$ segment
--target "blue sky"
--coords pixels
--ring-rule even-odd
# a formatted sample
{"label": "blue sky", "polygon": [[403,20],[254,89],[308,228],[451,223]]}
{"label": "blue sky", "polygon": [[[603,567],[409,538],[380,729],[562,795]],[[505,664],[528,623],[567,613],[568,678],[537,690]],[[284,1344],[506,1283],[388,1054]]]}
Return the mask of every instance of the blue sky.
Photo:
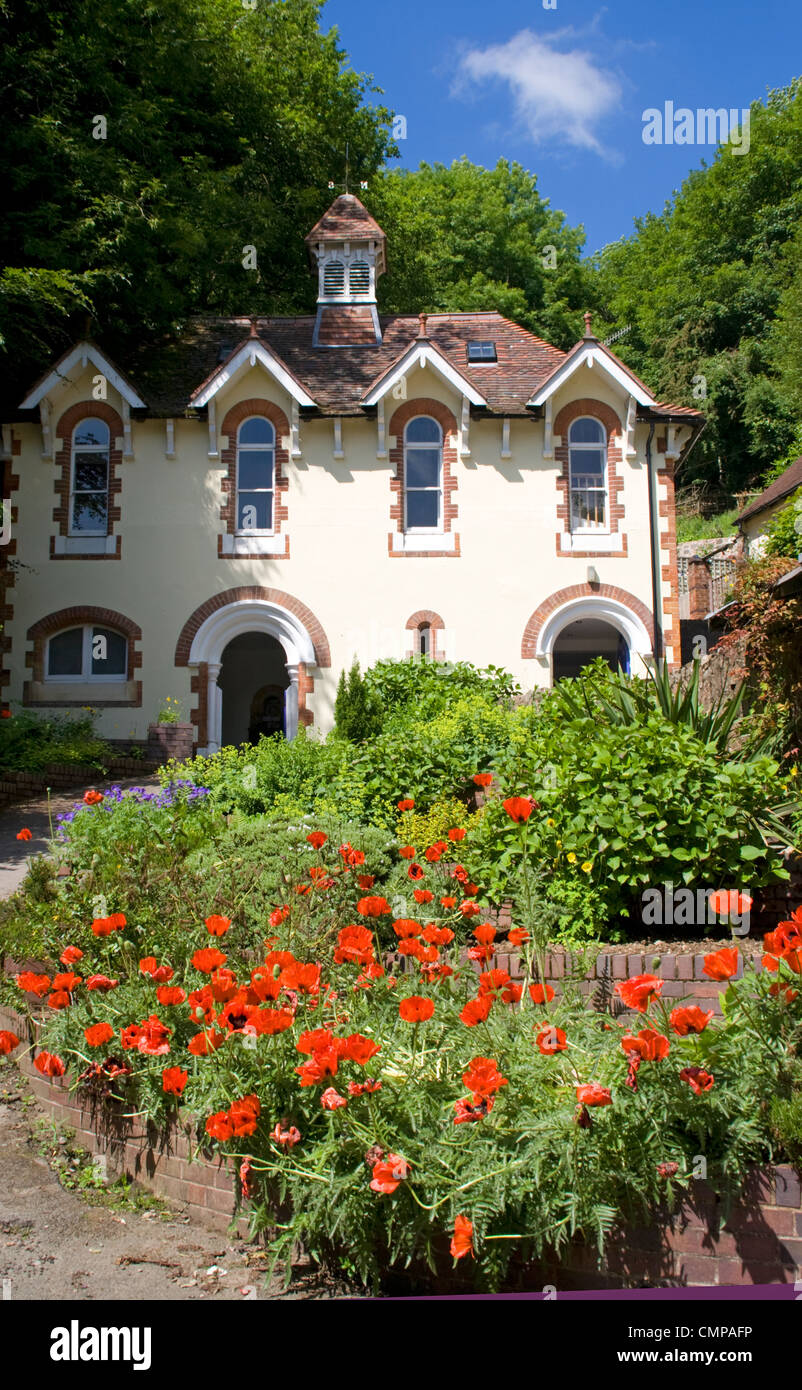
{"label": "blue sky", "polygon": [[[643,113],[648,108],[723,108],[740,112],[802,73],[802,8],[797,0],[624,0],[608,6],[577,0],[550,0],[458,0],[327,0],[321,20],[324,29],[336,25],[355,70],[372,73],[386,104],[407,118],[407,138],[399,142],[401,166],[415,168],[422,161],[448,163],[464,154],[477,163],[492,167],[500,157],[515,159],[537,175],[539,192],[587,232],[586,254],[633,231],[633,220],[649,211],[659,212],[689,171],[715,152],[712,144],[645,144]],[[703,141],[707,132],[694,128],[694,137]]]}

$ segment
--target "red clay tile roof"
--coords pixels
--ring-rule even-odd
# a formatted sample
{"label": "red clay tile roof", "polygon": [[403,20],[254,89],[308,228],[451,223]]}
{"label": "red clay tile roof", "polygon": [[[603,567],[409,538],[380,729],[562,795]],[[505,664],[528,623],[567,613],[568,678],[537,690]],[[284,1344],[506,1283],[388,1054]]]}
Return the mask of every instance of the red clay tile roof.
{"label": "red clay tile roof", "polygon": [[324,346],[334,346],[376,344],[376,332],[371,308],[367,305],[359,306],[334,305],[321,307],[319,315],[318,342]]}
{"label": "red clay tile roof", "polygon": [[796,460],[753,501],[740,513],[736,520],[741,522],[759,513],[794,492],[797,488],[802,487],[802,456]]}
{"label": "red clay tile roof", "polygon": [[352,194],[343,194],[338,197],[305,238],[307,244],[320,241],[354,239],[372,239],[385,241],[385,234],[359,199]]}

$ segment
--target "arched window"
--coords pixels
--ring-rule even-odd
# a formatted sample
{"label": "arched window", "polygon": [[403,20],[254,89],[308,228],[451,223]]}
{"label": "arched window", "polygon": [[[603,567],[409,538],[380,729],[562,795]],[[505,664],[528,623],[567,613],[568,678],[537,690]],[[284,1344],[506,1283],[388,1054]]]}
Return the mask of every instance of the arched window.
{"label": "arched window", "polygon": [[370,264],[364,260],[355,260],[350,264],[349,279],[349,291],[351,296],[358,295],[367,295],[370,291]]}
{"label": "arched window", "polygon": [[441,531],[443,518],[442,497],[442,449],[443,439],[441,426],[429,416],[417,416],[407,423],[404,439],[404,527],[406,531]]}
{"label": "arched window", "polygon": [[85,625],[66,629],[50,637],[47,646],[44,674],[46,681],[105,682],[126,680],[128,671],[128,639],[123,634],[101,626]]}
{"label": "arched window", "polygon": [[81,421],[73,431],[69,523],[69,535],[74,536],[104,536],[108,534],[108,510],[110,433],[108,425],[101,419],[90,417]]}
{"label": "arched window", "polygon": [[422,659],[431,657],[433,653],[432,632],[430,623],[422,623],[418,629],[418,653]]}
{"label": "arched window", "polygon": [[345,285],[345,268],[344,263],[338,260],[330,260],[325,264],[323,276],[323,291],[325,296],[340,296],[344,293]]}
{"label": "arched window", "polygon": [[237,447],[237,465],[236,530],[238,534],[270,534],[273,530],[273,512],[275,477],[275,431],[271,422],[262,417],[254,416],[244,421],[239,428]]}
{"label": "arched window", "polygon": [[571,531],[604,530],[608,527],[606,432],[601,422],[591,417],[581,417],[571,423],[569,430],[570,489]]}

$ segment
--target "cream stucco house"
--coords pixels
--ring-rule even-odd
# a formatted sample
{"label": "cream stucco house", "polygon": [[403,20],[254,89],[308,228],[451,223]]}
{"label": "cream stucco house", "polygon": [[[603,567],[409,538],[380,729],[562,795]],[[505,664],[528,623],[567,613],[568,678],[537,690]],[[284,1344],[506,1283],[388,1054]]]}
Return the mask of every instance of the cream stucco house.
{"label": "cream stucco house", "polygon": [[32,389],[3,429],[7,518],[3,551],[26,567],[10,573],[3,615],[3,701],[45,711],[92,706],[100,711],[98,730],[112,739],[142,738],[166,694],[183,702],[203,751],[274,729],[330,729],[338,675],[357,656],[362,664],[410,653],[507,667],[525,688],[547,685],[597,653],[636,671],[655,654],[676,666],[680,652],[673,493],[673,472],[703,426],[698,412],[660,402],[586,326],[585,336],[566,354],[494,312],[382,316],[377,311],[376,282],[385,269],[385,236],[357,197],[340,195],[306,239],[320,294],[315,317],[201,319],[178,341],[115,364],[93,340],[78,342]]}

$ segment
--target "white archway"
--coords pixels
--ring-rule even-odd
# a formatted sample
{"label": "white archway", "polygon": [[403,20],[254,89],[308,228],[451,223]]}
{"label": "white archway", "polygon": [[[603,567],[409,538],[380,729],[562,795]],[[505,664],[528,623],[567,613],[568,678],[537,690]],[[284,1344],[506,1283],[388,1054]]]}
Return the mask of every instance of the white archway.
{"label": "white archway", "polygon": [[645,675],[648,662],[653,656],[651,638],[643,622],[633,610],[617,600],[599,595],[565,602],[545,621],[538,638],[536,656],[548,661],[551,670],[555,642],[564,628],[581,619],[593,619],[609,623],[623,636],[629,648],[632,675]]}
{"label": "white archway", "polygon": [[242,599],[220,608],[203,622],[193,638],[188,659],[189,668],[197,673],[200,663],[207,663],[207,744],[198,752],[209,755],[221,747],[222,721],[222,699],[218,682],[224,650],[232,639],[248,632],[261,632],[274,637],[283,648],[290,683],[285,694],[285,731],[288,739],[296,735],[299,723],[299,695],[298,680],[300,663],[315,665],[315,646],[306,628],[294,614],[276,603],[259,599]]}

